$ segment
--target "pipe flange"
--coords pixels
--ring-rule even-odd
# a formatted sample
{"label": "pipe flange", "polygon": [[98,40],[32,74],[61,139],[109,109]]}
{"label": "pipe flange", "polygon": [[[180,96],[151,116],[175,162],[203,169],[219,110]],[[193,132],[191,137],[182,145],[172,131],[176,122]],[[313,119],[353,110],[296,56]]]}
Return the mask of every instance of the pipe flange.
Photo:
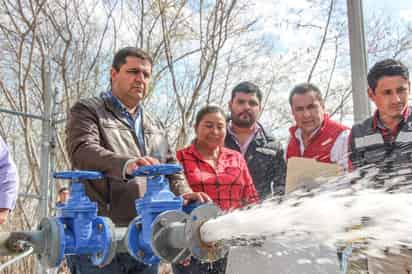
{"label": "pipe flange", "polygon": [[92,263],[97,266],[102,267],[108,264],[112,261],[116,254],[117,244],[115,237],[115,226],[111,219],[107,217],[97,217],[95,221],[94,225],[98,229],[94,229],[94,231],[98,231],[101,235],[100,239],[103,241],[104,245],[103,250],[92,255],[91,258]]}
{"label": "pipe flange", "polygon": [[[157,216],[153,223],[152,228],[152,248],[155,254],[163,260],[172,263],[177,263],[189,257],[190,255],[190,249],[186,247],[177,248],[170,245],[170,241],[169,238],[170,234],[168,230],[171,229],[169,224],[175,223],[179,223],[186,224],[188,220],[189,216],[185,213],[180,211],[172,210],[161,213]],[[182,227],[181,233],[184,234],[184,228]]]}
{"label": "pipe flange", "polygon": [[38,253],[37,256],[42,266],[49,268],[58,267],[64,258],[65,243],[64,240],[64,225],[54,218],[43,218],[39,224],[38,228],[42,233],[41,249]]}
{"label": "pipe flange", "polygon": [[213,262],[221,258],[223,258],[228,251],[228,248],[222,246],[218,246],[212,243],[206,243],[202,241],[200,233],[200,229],[203,224],[207,221],[215,218],[219,216],[221,211],[216,205],[212,204],[203,204],[192,211],[189,217],[188,223],[185,228],[185,235],[187,235],[189,241],[191,246],[191,252],[193,256],[205,262]]}

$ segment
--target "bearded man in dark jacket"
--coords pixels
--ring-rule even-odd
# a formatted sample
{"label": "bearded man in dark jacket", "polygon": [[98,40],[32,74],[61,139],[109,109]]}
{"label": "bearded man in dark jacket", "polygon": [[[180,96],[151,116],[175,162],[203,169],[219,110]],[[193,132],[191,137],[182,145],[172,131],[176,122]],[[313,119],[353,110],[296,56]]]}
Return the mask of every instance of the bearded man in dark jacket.
{"label": "bearded man in dark jacket", "polygon": [[242,153],[246,161],[257,191],[262,200],[275,194],[283,194],[285,185],[286,166],[284,158],[284,152],[279,142],[278,142],[264,130],[263,126],[256,121],[261,112],[261,108],[262,94],[258,86],[250,82],[241,82],[232,90],[231,99],[229,103],[230,115],[230,119],[228,123],[227,134],[225,141],[225,146],[238,151]]}

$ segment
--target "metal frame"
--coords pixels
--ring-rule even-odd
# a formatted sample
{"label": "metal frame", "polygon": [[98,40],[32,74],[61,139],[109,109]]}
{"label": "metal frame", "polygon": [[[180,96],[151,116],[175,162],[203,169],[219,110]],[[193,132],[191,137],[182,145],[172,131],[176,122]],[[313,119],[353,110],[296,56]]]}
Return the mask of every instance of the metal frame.
{"label": "metal frame", "polygon": [[[51,92],[52,88],[51,79],[51,64],[49,59],[48,66],[48,76],[46,88],[44,90],[44,112],[43,116],[0,108],[0,112],[6,113],[17,116],[22,116],[43,121],[42,122],[41,145],[40,168],[40,191],[39,195],[30,193],[20,193],[17,195],[40,200],[39,201],[39,205],[37,211],[39,215],[39,220],[40,220],[47,216],[49,211],[49,198],[52,198],[54,190],[54,185],[51,180],[53,180],[51,173],[54,169],[54,165],[50,169],[50,163],[54,161],[54,147],[56,131],[55,125],[59,122],[53,120],[54,107],[57,103],[52,101]],[[41,274],[47,273],[49,272],[37,263],[36,266],[36,273]]]}

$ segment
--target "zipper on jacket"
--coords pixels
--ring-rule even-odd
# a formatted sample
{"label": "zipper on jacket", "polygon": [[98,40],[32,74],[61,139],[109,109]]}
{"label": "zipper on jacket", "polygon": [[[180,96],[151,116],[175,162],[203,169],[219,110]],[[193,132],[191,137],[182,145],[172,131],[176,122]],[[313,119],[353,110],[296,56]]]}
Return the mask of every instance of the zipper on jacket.
{"label": "zipper on jacket", "polygon": [[110,215],[111,207],[111,185],[110,181],[107,181],[108,189],[108,196],[107,198],[106,209],[109,214],[107,215]]}

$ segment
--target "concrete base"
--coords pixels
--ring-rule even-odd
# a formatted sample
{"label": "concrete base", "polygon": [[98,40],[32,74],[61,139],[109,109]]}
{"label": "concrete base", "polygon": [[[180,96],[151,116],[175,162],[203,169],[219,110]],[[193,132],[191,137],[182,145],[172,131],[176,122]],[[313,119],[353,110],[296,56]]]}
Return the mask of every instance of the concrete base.
{"label": "concrete base", "polygon": [[226,274],[315,274],[336,274],[340,273],[338,260],[336,250],[324,246],[314,245],[309,248],[295,249],[289,249],[282,245],[269,242],[260,247],[255,248],[251,247],[238,247],[230,249]]}

